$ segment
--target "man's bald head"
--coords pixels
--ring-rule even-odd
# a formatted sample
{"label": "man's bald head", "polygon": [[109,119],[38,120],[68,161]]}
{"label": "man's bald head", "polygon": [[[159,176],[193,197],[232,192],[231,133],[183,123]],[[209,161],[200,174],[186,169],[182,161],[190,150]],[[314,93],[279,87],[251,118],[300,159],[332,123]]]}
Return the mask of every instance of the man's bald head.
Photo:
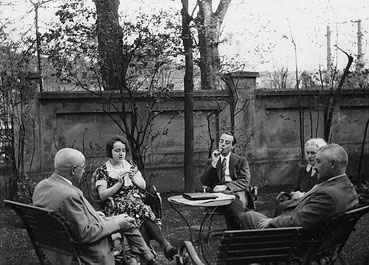
{"label": "man's bald head", "polygon": [[84,155],[79,151],[75,149],[69,148],[63,148],[56,153],[54,161],[54,165],[55,169],[62,169],[69,168],[75,165],[83,165],[85,160]]}
{"label": "man's bald head", "polygon": [[54,160],[55,173],[71,181],[73,185],[77,186],[84,172],[85,162],[85,158],[83,154],[79,151],[75,149],[69,148],[63,148],[56,153]]}

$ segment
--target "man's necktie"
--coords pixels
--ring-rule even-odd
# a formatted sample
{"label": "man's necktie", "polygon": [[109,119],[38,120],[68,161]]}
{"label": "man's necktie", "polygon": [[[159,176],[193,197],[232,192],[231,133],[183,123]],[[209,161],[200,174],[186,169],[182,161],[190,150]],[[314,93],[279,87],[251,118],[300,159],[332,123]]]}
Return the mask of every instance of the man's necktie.
{"label": "man's necktie", "polygon": [[226,164],[226,158],[223,158],[221,165],[221,183],[224,183],[225,181]]}

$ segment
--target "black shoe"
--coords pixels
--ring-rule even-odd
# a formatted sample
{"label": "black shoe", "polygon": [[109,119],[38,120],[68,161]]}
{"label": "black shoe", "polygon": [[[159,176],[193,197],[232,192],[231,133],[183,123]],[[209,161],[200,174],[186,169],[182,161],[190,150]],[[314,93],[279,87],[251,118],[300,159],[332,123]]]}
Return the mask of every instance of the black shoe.
{"label": "black shoe", "polygon": [[177,248],[173,247],[175,246],[169,245],[165,247],[164,252],[165,257],[170,261],[174,259],[173,258],[178,252]]}
{"label": "black shoe", "polygon": [[159,265],[159,263],[155,260],[157,259],[153,259],[149,261],[148,260],[147,265]]}

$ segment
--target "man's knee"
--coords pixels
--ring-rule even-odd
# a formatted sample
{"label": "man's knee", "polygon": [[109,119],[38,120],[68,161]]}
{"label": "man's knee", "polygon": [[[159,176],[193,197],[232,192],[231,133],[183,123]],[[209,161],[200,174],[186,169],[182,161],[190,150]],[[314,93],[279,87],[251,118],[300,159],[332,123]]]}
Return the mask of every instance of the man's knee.
{"label": "man's knee", "polygon": [[243,229],[256,229],[257,227],[258,217],[253,210],[249,210],[251,211],[244,212],[240,214],[239,213],[240,223],[240,228]]}

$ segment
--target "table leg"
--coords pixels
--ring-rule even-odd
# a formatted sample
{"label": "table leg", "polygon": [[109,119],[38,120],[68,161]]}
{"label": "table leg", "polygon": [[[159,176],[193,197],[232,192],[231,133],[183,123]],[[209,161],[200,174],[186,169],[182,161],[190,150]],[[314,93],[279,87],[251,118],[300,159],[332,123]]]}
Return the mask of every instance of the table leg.
{"label": "table leg", "polygon": [[181,214],[179,210],[175,208],[173,204],[169,201],[169,203],[173,210],[177,212],[182,218],[185,222],[188,227],[190,235],[190,240],[193,245],[194,243],[193,236],[191,227],[189,223],[183,214]]}
{"label": "table leg", "polygon": [[[215,207],[210,211],[207,210],[200,225],[198,240],[199,241],[198,243],[199,253],[200,251],[205,261],[205,263],[209,265],[210,263],[207,258],[204,248],[204,233],[206,233],[206,226],[211,220],[213,215],[217,208],[218,207]],[[210,231],[210,227],[208,227],[208,235]]]}

